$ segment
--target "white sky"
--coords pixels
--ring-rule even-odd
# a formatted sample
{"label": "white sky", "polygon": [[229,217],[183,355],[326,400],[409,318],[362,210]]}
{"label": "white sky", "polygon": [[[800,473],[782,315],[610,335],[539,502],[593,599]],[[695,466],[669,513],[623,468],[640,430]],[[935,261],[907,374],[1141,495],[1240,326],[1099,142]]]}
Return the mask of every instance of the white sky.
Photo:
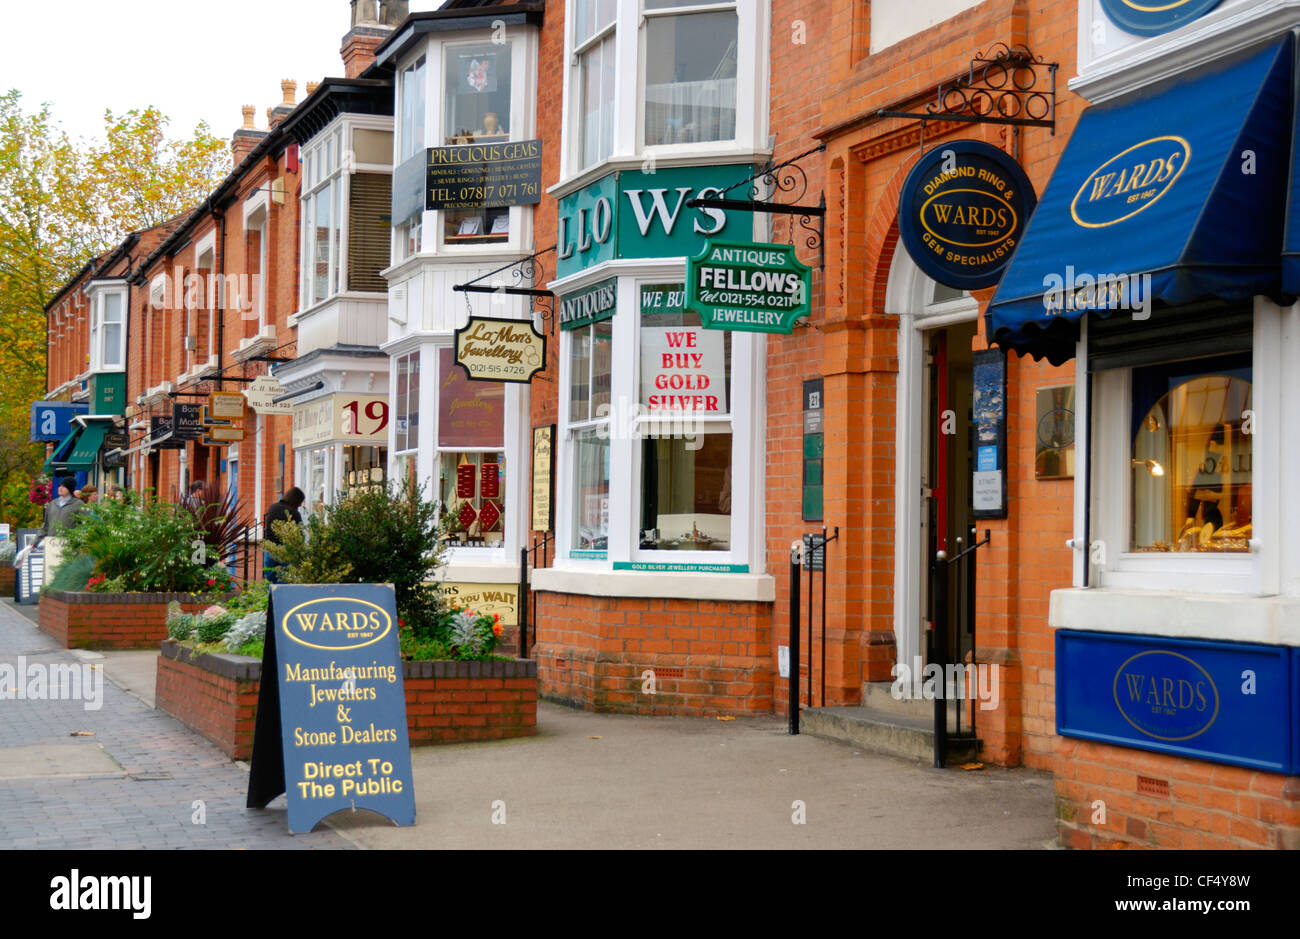
{"label": "white sky", "polygon": [[[256,106],[256,127],[266,128],[266,109],[281,102],[280,80],[290,78],[298,80],[297,102],[304,100],[306,82],[344,74],[340,42],[350,26],[350,0],[50,0],[15,2],[4,3],[6,50],[0,58],[0,93],[15,87],[21,92],[24,110],[34,112],[44,101],[51,104],[53,117],[73,136],[102,136],[104,110],[123,111],[153,105],[170,118],[169,135],[186,138],[200,120],[207,120],[214,134],[226,140],[242,123],[241,104]],[[438,9],[443,0],[411,0],[412,13]]]}

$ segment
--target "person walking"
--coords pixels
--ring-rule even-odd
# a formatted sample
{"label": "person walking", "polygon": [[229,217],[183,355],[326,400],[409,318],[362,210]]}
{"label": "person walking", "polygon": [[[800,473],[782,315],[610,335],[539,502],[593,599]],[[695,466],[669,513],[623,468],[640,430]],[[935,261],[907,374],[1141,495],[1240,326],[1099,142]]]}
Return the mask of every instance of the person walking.
{"label": "person walking", "polygon": [[57,497],[45,505],[44,525],[40,530],[40,544],[44,554],[44,583],[52,583],[54,575],[62,560],[62,544],[61,533],[76,524],[86,505],[73,495],[77,488],[75,477],[69,476],[58,480]]}
{"label": "person walking", "polygon": [[[292,487],[284,493],[280,500],[271,506],[266,513],[264,525],[264,540],[278,545],[282,543],[273,528],[273,522],[290,520],[301,526],[302,520],[299,510],[305,500],[305,494],[297,487]],[[265,580],[270,583],[279,583],[278,567],[284,566],[264,550],[263,561],[263,571]]]}

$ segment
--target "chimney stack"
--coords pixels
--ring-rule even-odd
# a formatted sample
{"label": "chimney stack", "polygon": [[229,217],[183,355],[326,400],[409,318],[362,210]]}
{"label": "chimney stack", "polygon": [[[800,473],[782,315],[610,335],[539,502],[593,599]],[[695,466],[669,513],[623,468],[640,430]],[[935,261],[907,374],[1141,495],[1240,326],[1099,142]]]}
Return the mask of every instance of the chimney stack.
{"label": "chimney stack", "polygon": [[308,81],[306,84],[306,91],[308,96],[313,95],[322,83],[314,81]]}
{"label": "chimney stack", "polygon": [[243,126],[234,133],[231,144],[234,163],[236,167],[242,163],[266,135],[265,131],[257,130],[254,125],[255,105],[245,105],[241,108],[243,116]]}
{"label": "chimney stack", "polygon": [[374,63],[375,49],[392,35],[394,28],[404,21],[409,14],[409,2],[393,2],[389,0],[352,0],[351,29],[344,37],[341,53],[345,66],[346,78],[356,78]]}
{"label": "chimney stack", "polygon": [[273,129],[291,113],[296,106],[295,102],[297,86],[297,81],[290,79],[285,79],[280,82],[283,98],[281,104],[268,110],[268,126]]}

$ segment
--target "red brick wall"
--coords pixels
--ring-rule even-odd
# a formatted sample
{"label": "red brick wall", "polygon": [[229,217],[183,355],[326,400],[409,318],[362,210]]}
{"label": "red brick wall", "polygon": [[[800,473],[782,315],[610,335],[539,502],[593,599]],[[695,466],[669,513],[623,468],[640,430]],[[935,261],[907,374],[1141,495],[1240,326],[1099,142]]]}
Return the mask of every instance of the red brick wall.
{"label": "red brick wall", "polygon": [[[769,604],[662,599],[592,597],[540,592],[536,594],[538,639],[534,651],[543,696],[599,711],[703,715],[768,713],[772,710],[773,678]],[[655,694],[643,693],[643,672],[653,669]]]}
{"label": "red brick wall", "polygon": [[251,757],[253,736],[260,682],[256,679],[236,679],[223,676],[186,661],[180,661],[161,654],[157,661],[157,674],[155,688],[155,707],[177,719],[215,744],[233,760],[246,760]]}
{"label": "red brick wall", "polygon": [[[1236,849],[1249,848],[1300,849],[1300,778],[1057,737],[1056,796],[1059,840],[1066,846],[1077,848],[1113,848]],[[1104,803],[1104,823],[1096,802]]]}
{"label": "red brick wall", "polygon": [[[535,663],[526,660],[469,662],[405,662],[403,678],[409,740],[413,746],[532,736],[536,734],[538,687]],[[232,759],[250,758],[260,684],[260,662],[246,658],[248,677],[230,677],[191,661],[191,651],[169,642],[158,659],[155,699],[157,708],[171,715],[221,748]],[[230,672],[245,673],[245,666],[232,666]]]}
{"label": "red brick wall", "polygon": [[[100,594],[46,593],[40,599],[38,610],[39,628],[67,648],[100,649],[133,649],[153,647],[167,637],[166,612],[168,603],[189,595],[174,594],[124,595]],[[206,603],[181,602],[184,612],[197,612],[206,607]]]}

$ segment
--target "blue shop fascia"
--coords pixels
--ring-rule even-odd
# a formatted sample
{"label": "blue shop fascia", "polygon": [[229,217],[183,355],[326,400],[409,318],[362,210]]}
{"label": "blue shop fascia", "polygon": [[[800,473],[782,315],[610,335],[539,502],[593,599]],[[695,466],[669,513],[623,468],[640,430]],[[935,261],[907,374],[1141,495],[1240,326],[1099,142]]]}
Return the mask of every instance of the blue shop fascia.
{"label": "blue shop fascia", "polygon": [[987,334],[1000,347],[1059,364],[1075,359],[1079,475],[1074,489],[1074,586],[1052,593],[1049,622],[1055,631],[1056,726],[1058,735],[1286,775],[1300,775],[1300,496],[1295,469],[1300,458],[1300,202],[1300,164],[1296,142],[1297,10],[1229,2],[1207,5],[1143,37],[1111,28],[1111,46],[1080,31],[1080,77],[1071,86],[1092,102],[1081,118],[987,312]]}

